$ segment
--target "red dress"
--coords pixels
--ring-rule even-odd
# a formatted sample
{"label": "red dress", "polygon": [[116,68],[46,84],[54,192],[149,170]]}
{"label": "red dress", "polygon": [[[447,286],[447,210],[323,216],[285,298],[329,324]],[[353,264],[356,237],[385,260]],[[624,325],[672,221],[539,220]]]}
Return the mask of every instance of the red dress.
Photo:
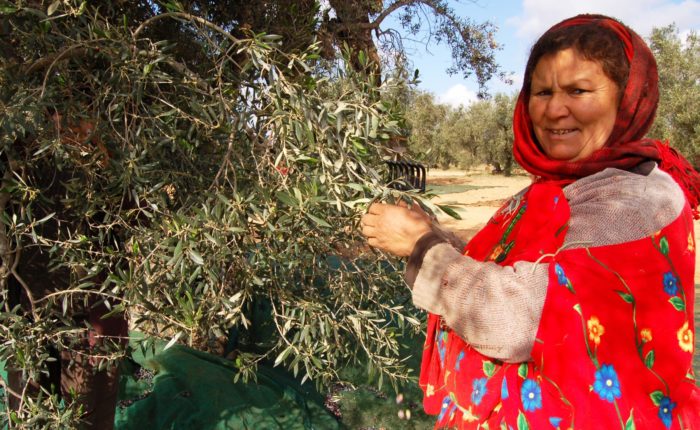
{"label": "red dress", "polygon": [[700,399],[692,371],[695,246],[691,211],[687,205],[676,220],[650,237],[617,245],[570,249],[562,248],[571,211],[561,188],[554,184],[538,183],[509,201],[467,245],[464,254],[481,261],[492,261],[505,266],[518,261],[549,263],[549,285],[531,360],[525,363],[509,364],[482,355],[449,329],[438,315],[429,315],[420,379],[426,413],[438,415],[436,428],[543,429],[609,429],[681,429],[700,428]]}

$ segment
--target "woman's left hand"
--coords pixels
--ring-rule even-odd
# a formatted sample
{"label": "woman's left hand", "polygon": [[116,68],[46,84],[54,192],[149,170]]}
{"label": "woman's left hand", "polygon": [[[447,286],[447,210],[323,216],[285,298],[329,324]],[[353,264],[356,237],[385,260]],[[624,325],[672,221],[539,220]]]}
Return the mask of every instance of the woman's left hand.
{"label": "woman's left hand", "polygon": [[405,204],[395,205],[380,203],[375,203],[370,206],[368,213],[363,216],[361,222],[362,234],[367,237],[369,245],[400,257],[405,257],[410,255],[417,241],[426,233],[431,232],[432,219],[415,203],[410,209]]}

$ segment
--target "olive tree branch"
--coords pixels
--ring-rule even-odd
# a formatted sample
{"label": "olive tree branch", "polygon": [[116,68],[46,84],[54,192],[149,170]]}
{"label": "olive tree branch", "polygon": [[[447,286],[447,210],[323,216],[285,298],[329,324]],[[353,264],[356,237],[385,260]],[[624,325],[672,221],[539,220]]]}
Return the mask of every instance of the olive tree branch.
{"label": "olive tree branch", "polygon": [[223,35],[232,42],[237,43],[240,41],[224,29],[217,25],[207,20],[197,16],[181,12],[170,12],[151,17],[142,23],[134,32],[132,36],[134,40],[138,39],[141,32],[149,25],[158,20],[166,18],[179,18],[195,22],[209,28],[214,30]]}
{"label": "olive tree branch", "polygon": [[6,392],[12,395],[16,398],[21,400],[22,398],[22,394],[18,393],[11,388],[9,383],[1,376],[0,377],[0,385],[3,389]]}
{"label": "olive tree branch", "polygon": [[[18,273],[17,269],[20,259],[21,251],[21,247],[18,245],[14,252],[11,251],[10,240],[4,225],[0,229],[0,257],[2,260],[2,266],[0,269],[0,285],[6,288],[9,275],[13,275],[20,284],[24,290],[30,303],[32,315],[37,322],[40,318],[36,309],[35,300],[30,288]],[[12,177],[14,161],[7,154],[7,165],[2,180],[2,190],[0,190],[0,213],[4,213],[11,196],[10,192],[6,191],[6,186]]]}

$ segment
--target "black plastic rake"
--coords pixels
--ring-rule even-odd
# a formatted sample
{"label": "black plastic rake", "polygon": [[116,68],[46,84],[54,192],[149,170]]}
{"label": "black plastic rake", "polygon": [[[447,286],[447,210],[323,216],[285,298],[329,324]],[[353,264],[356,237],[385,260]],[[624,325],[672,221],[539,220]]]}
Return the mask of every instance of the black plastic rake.
{"label": "black plastic rake", "polygon": [[389,187],[402,191],[417,190],[421,192],[425,192],[426,188],[427,169],[421,164],[404,161],[394,161],[386,160],[389,172]]}

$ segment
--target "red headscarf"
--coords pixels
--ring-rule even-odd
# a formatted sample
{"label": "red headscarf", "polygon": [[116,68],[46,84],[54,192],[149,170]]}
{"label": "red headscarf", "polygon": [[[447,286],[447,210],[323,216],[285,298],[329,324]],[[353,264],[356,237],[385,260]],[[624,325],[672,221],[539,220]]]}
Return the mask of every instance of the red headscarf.
{"label": "red headscarf", "polygon": [[568,182],[596,173],[610,167],[628,170],[647,160],[655,160],[661,169],[669,173],[683,189],[696,218],[698,218],[697,206],[700,201],[700,174],[675,150],[666,143],[644,137],[653,122],[659,98],[657,66],[652,53],[641,37],[618,21],[599,15],[580,15],[561,22],[548,30],[546,34],[561,28],[591,23],[611,29],[623,43],[625,52],[630,65],[629,76],[619,107],[614,127],[605,145],[586,159],[573,162],[551,159],[542,150],[535,137],[528,111],[530,77],[525,76],[525,82],[517,102],[514,114],[514,155],[517,162],[526,170],[541,180]]}

